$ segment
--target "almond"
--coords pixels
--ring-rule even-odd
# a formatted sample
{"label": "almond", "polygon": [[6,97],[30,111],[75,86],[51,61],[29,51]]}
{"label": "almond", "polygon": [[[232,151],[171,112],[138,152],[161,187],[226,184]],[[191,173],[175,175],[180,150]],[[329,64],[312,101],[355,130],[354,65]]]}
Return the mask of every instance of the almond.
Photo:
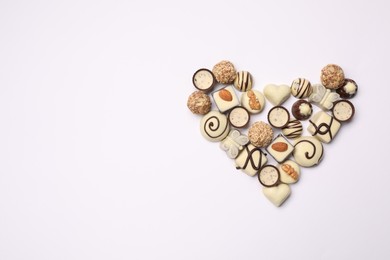
{"label": "almond", "polygon": [[272,149],[278,152],[283,152],[287,150],[288,149],[288,145],[286,143],[282,142],[277,142],[271,145]]}
{"label": "almond", "polygon": [[219,91],[219,96],[222,100],[227,101],[232,101],[233,99],[232,94],[230,93],[231,92],[225,89],[223,89]]}
{"label": "almond", "polygon": [[247,93],[248,98],[249,96],[249,105],[251,109],[255,110],[259,110],[261,109],[261,105],[255,94],[252,90],[250,90]]}

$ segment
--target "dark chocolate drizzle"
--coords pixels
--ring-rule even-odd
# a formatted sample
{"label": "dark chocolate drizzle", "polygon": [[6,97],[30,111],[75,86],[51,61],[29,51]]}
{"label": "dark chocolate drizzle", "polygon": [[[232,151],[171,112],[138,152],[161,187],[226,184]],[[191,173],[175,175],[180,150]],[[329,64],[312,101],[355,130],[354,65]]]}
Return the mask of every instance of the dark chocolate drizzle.
{"label": "dark chocolate drizzle", "polygon": [[[255,147],[251,150],[249,150],[248,145],[245,146],[245,150],[247,153],[247,157],[244,164],[242,168],[238,166],[237,165],[236,169],[246,169],[249,163],[250,163],[252,168],[257,171],[259,171],[262,167],[262,157],[263,153],[265,155],[260,148],[256,147]],[[255,152],[259,152],[260,154],[258,164],[257,166],[256,163],[253,157],[253,155]]]}
{"label": "dark chocolate drizzle", "polygon": [[313,148],[313,154],[311,155],[309,155],[309,152],[305,152],[305,155],[306,159],[310,160],[311,159],[315,156],[316,152],[316,145],[312,142],[308,140],[302,140],[300,141],[293,146],[295,147],[299,144],[303,142],[306,142],[311,144]]}
{"label": "dark chocolate drizzle", "polygon": [[[313,154],[311,155],[309,155],[309,152],[305,152],[305,155],[306,159],[310,160],[311,159],[315,156],[317,151],[316,146],[314,143],[308,140],[302,140],[300,141],[294,145],[294,148],[299,144],[303,142],[306,142],[311,144],[313,148]],[[319,158],[318,159],[317,163],[322,159],[323,155],[323,149],[321,149],[321,154]],[[322,148],[322,144],[320,144],[321,146]]]}
{"label": "dark chocolate drizzle", "polygon": [[333,123],[333,118],[332,116],[329,124],[325,123],[322,123],[317,126],[313,121],[309,120],[309,121],[313,126],[315,129],[315,133],[314,131],[313,136],[318,135],[316,134],[323,135],[329,134],[330,140],[334,139],[333,138],[333,134],[331,130],[331,127]]}
{"label": "dark chocolate drizzle", "polygon": [[[218,138],[224,134],[228,126],[228,123],[226,122],[224,130],[221,133],[221,134],[214,136],[215,135],[211,135],[213,131],[214,132],[215,132],[219,130],[221,126],[221,123],[218,117],[216,116],[212,116],[206,120],[204,124],[204,132],[211,138]],[[216,126],[214,126],[214,121],[208,122],[211,120],[212,120],[215,119],[216,121]],[[209,133],[209,129],[211,132],[211,133]]]}

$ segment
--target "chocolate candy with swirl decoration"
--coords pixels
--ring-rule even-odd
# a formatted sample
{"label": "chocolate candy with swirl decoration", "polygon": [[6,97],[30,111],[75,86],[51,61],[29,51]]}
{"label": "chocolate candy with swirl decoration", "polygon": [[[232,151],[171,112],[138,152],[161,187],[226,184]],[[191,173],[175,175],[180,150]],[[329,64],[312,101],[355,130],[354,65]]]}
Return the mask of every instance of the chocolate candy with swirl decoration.
{"label": "chocolate candy with swirl decoration", "polygon": [[323,147],[322,143],[315,138],[314,137],[304,136],[306,137],[301,137],[296,139],[294,145],[294,147],[293,156],[296,162],[297,163],[303,167],[311,167],[318,164],[322,158],[323,156]]}
{"label": "chocolate candy with swirl decoration", "polygon": [[201,134],[208,140],[212,142],[217,142],[222,140],[228,135],[230,127],[228,121],[227,117],[223,114],[217,111],[213,110],[208,113],[202,118],[200,126]]}

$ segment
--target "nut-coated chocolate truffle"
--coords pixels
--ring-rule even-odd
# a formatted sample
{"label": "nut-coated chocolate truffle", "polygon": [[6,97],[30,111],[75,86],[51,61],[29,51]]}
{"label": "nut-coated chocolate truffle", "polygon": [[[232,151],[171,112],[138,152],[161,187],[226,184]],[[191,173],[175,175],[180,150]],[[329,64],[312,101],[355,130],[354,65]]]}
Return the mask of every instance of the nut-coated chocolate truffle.
{"label": "nut-coated chocolate truffle", "polygon": [[235,80],[236,76],[236,71],[233,64],[229,61],[225,61],[225,60],[218,63],[214,66],[212,71],[216,79],[219,83],[226,84],[231,83]]}
{"label": "nut-coated chocolate truffle", "polygon": [[211,101],[208,95],[204,93],[201,91],[195,91],[189,96],[188,100],[187,105],[191,112],[195,114],[205,115],[206,114],[210,111],[211,107]]}
{"label": "nut-coated chocolate truffle", "polygon": [[260,121],[259,121],[255,123],[249,128],[248,135],[249,139],[252,144],[257,147],[265,147],[269,145],[272,142],[274,133],[273,132],[272,127],[268,124],[264,122]]}
{"label": "nut-coated chocolate truffle", "polygon": [[329,64],[324,67],[321,72],[321,82],[326,88],[331,89],[337,89],[342,86],[344,82],[345,76],[344,78],[344,73],[341,67],[337,65],[333,64]]}

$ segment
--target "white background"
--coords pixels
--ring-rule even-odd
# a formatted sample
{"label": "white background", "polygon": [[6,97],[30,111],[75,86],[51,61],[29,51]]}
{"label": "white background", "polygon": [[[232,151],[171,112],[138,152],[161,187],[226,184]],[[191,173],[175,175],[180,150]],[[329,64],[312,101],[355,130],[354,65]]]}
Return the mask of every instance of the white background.
{"label": "white background", "polygon": [[[389,4],[386,0],[356,1],[337,0],[319,1],[191,1],[12,1],[0,0],[0,259],[263,259],[389,259],[390,223],[390,181],[388,120],[389,116]],[[342,66],[347,76],[356,80],[359,85],[359,94],[353,99],[357,112],[353,122],[342,127],[334,142],[325,146],[325,158],[317,168],[303,169],[301,181],[292,186],[292,195],[282,207],[276,209],[263,195],[258,180],[235,170],[234,164],[216,144],[206,141],[199,133],[199,116],[192,115],[186,106],[187,97],[194,89],[191,82],[193,72],[202,67],[210,68],[221,59],[231,60],[239,70],[249,70],[253,75],[256,89],[261,90],[267,82],[290,84],[294,78],[304,77],[318,83],[321,68],[328,63],[336,63]],[[265,111],[257,119],[265,119]]]}

